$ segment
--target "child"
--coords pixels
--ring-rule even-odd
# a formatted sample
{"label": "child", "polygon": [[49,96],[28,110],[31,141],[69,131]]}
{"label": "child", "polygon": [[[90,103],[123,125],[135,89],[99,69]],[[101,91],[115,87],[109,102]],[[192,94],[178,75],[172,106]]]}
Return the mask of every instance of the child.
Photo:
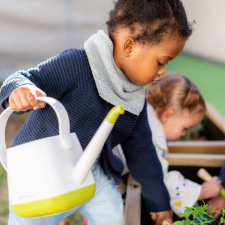
{"label": "child", "polygon": [[[179,213],[183,213],[185,209],[185,206],[191,207],[199,200],[211,198],[219,194],[222,188],[221,183],[218,177],[214,177],[211,181],[205,182],[201,185],[184,178],[178,171],[172,171],[168,172],[168,164],[164,157],[168,150],[166,143],[166,139],[168,141],[176,140],[185,135],[186,130],[199,124],[203,119],[205,115],[205,103],[197,87],[186,77],[175,74],[171,74],[166,76],[159,82],[154,85],[148,92],[149,95],[147,99],[149,103],[147,107],[148,111],[149,124],[153,133],[153,142],[155,145],[164,173],[164,180],[170,195],[170,201],[173,211],[180,217]],[[158,119],[154,120],[152,115],[154,112]],[[160,127],[164,128],[160,131]]]}
{"label": "child", "polygon": [[[122,161],[112,153],[112,148],[119,144],[123,147],[129,169],[134,177],[142,186],[142,193],[148,212],[155,211],[157,219],[155,224],[159,225],[165,219],[172,223],[172,213],[170,209],[169,196],[166,187],[163,182],[163,176],[161,166],[151,139],[146,139],[145,136],[152,136],[147,120],[146,102],[144,92],[144,86],[165,73],[165,65],[180,53],[192,31],[187,21],[185,10],[180,0],[118,0],[110,14],[108,25],[108,35],[101,31],[89,38],[84,45],[84,50],[70,49],[46,61],[31,69],[19,71],[7,78],[1,88],[0,95],[0,102],[3,108],[8,102],[14,111],[25,111],[33,109],[30,116],[14,140],[13,146],[37,139],[58,134],[58,127],[56,119],[52,110],[42,102],[36,100],[34,96],[50,96],[62,102],[69,114],[71,126],[71,131],[76,133],[84,150],[109,110],[115,105],[121,105],[125,108],[126,112],[117,122],[105,144],[100,157],[92,169],[96,183],[96,192],[92,200],[76,209],[89,219],[89,225],[123,225],[123,206],[122,199],[114,185],[120,183],[120,175],[123,169]],[[59,215],[36,219],[19,218],[10,207],[9,225],[50,225],[57,224],[68,215],[75,211],[75,209]]]}
{"label": "child", "polygon": [[[147,108],[148,120],[152,133],[152,139],[162,166],[164,175],[164,181],[170,194],[170,204],[173,211],[176,215],[180,217],[179,213],[183,213],[185,209],[185,206],[190,207],[194,205],[197,201],[217,196],[221,190],[221,183],[218,177],[214,177],[211,181],[205,182],[201,185],[184,178],[178,171],[172,171],[168,172],[168,163],[164,157],[167,152],[168,154],[168,149],[166,141],[176,140],[185,135],[186,130],[199,124],[203,119],[205,115],[205,103],[197,87],[186,77],[175,73],[174,73],[172,73],[165,76],[159,81],[152,85],[148,91],[146,91],[146,95],[148,102]],[[119,154],[121,155],[121,150],[119,150]]]}

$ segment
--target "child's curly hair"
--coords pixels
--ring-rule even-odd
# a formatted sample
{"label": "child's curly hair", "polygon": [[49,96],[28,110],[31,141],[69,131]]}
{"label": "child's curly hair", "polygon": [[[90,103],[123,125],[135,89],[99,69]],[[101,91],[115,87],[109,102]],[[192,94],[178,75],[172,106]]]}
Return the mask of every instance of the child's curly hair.
{"label": "child's curly hair", "polygon": [[[149,90],[146,90],[146,97],[148,101],[153,107],[156,112],[157,116],[160,118],[163,112],[168,108],[172,108],[176,110],[183,111],[181,110],[187,109],[191,112],[197,109],[196,113],[200,112],[205,113],[206,108],[204,100],[200,92],[196,86],[191,80],[184,76],[179,74],[173,73],[169,73],[171,74],[166,75],[159,81],[155,84],[151,86]],[[200,105],[202,107],[196,107]]]}
{"label": "child's curly hair", "polygon": [[190,24],[188,23],[185,10],[181,1],[179,0],[118,0],[115,4],[114,8],[109,15],[109,19],[106,23],[108,27],[108,32],[110,36],[120,28],[129,28],[134,40],[138,41],[142,43],[158,43],[167,35],[173,36],[175,34],[187,39],[192,33],[192,29]]}

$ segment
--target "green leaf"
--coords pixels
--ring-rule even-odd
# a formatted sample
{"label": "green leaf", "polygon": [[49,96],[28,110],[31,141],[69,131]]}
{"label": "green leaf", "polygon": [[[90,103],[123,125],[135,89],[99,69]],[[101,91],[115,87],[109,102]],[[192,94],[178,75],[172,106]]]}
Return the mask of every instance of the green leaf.
{"label": "green leaf", "polygon": [[[216,219],[211,215],[210,215],[205,211],[209,208],[207,203],[206,205],[203,200],[203,205],[201,206],[189,207],[185,207],[185,211],[184,214],[180,214],[185,217],[185,220],[181,221],[177,221],[173,224],[178,225],[202,225],[206,224],[206,225],[211,223]],[[224,218],[224,220],[220,220],[224,222],[225,220]],[[225,212],[225,207],[224,209],[224,214]],[[192,218],[194,219],[191,219]]]}
{"label": "green leaf", "polygon": [[173,225],[188,225],[184,222],[186,221],[184,220],[180,221],[177,221],[172,224]]}
{"label": "green leaf", "polygon": [[202,207],[203,210],[205,211],[209,208],[208,205],[209,204],[204,204]]}
{"label": "green leaf", "polygon": [[190,217],[190,215],[192,215],[194,211],[194,207],[185,207],[185,211],[183,215],[186,219]]}
{"label": "green leaf", "polygon": [[222,213],[224,216],[225,212],[225,208],[222,208]]}

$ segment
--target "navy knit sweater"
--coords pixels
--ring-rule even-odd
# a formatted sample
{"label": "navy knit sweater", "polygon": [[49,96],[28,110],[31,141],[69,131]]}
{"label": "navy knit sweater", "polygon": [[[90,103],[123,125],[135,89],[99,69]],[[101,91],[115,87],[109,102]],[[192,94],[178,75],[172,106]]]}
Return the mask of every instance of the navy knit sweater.
{"label": "navy knit sweater", "polygon": [[225,188],[225,162],[224,162],[222,167],[220,173],[219,177],[222,182],[223,187]]}
{"label": "navy knit sweater", "polygon": [[[36,67],[25,71],[19,71],[6,79],[0,90],[0,103],[4,109],[4,101],[7,100],[11,92],[20,85],[29,84],[35,85],[44,91],[49,96],[58,99],[65,107],[68,112],[70,119],[70,127],[71,131],[76,133],[83,148],[84,149],[113,105],[105,101],[99,96],[86,54],[84,50],[70,49],[40,64]],[[117,185],[120,181],[120,175],[123,169],[123,166],[119,158],[112,153],[112,148],[121,143],[129,169],[136,180],[142,184],[142,194],[149,212],[153,212],[170,210],[169,197],[167,190],[163,182],[163,176],[161,166],[157,157],[156,152],[151,139],[151,132],[147,121],[146,102],[144,108],[139,116],[127,112],[120,116],[106,142],[103,149],[100,159],[101,165],[106,173],[114,180]],[[13,146],[49,136],[58,135],[58,124],[56,116],[52,108],[48,105],[43,109],[32,111],[29,117],[19,132],[14,141]]]}

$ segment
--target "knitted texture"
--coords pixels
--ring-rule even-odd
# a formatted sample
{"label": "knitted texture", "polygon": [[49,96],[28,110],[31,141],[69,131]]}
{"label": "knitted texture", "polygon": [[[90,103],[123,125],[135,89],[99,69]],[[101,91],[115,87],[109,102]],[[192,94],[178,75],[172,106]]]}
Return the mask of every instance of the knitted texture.
{"label": "knitted texture", "polygon": [[[19,86],[25,84],[32,84],[37,86],[44,91],[49,96],[57,99],[64,105],[69,115],[71,132],[76,132],[83,149],[84,149],[113,105],[105,101],[99,96],[88,61],[85,51],[83,50],[70,49],[40,64],[36,67],[25,71],[20,71],[10,76],[3,84],[0,91],[0,103],[4,108],[4,101],[7,100],[12,91]],[[162,168],[157,157],[156,152],[151,140],[151,132],[147,121],[146,102],[139,116],[127,112],[118,119],[104,146],[100,159],[101,164],[105,172],[114,180],[117,185],[120,181],[120,175],[123,168],[122,161],[112,153],[112,148],[121,142],[129,169],[136,180],[142,184],[142,194],[146,204],[147,210],[156,212],[170,209],[168,192],[163,182]],[[13,146],[49,136],[58,135],[58,124],[56,116],[52,108],[47,105],[44,109],[40,109],[32,112],[13,142]]]}
{"label": "knitted texture", "polygon": [[222,182],[223,187],[225,187],[225,162],[224,162],[222,167],[220,173],[219,177]]}
{"label": "knitted texture", "polygon": [[144,87],[136,85],[129,81],[122,71],[118,69],[115,63],[113,56],[113,44],[110,38],[104,32],[100,30],[97,34],[92,35],[84,44],[84,46],[88,59],[91,68],[97,87],[99,95],[105,100],[110,103],[114,105],[123,105],[124,109],[138,116],[143,109],[145,96],[144,91]]}

